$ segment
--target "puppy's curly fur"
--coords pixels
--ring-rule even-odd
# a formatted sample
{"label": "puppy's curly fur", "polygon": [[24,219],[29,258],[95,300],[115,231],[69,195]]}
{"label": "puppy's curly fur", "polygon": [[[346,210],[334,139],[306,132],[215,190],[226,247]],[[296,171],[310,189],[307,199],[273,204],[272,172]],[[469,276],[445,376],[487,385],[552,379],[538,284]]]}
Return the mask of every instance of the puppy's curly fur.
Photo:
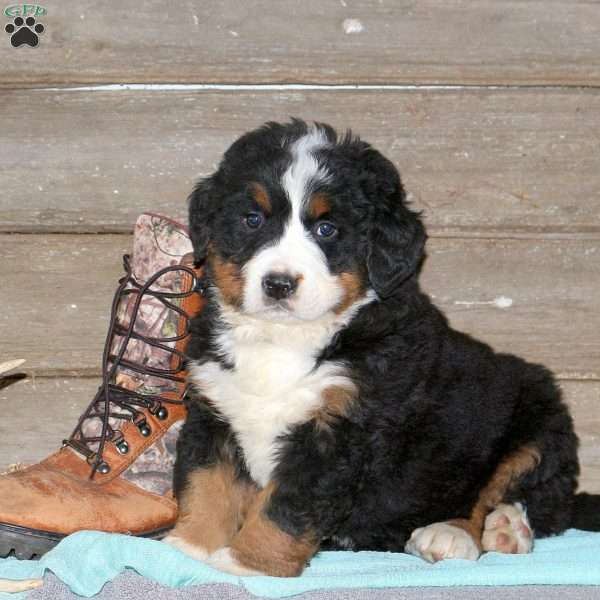
{"label": "puppy's curly fur", "polygon": [[[470,549],[463,557],[478,557],[486,516],[502,503],[527,508],[522,518],[538,537],[557,534],[574,525],[598,529],[598,498],[575,494],[578,474],[577,439],[569,413],[550,371],[511,355],[495,353],[489,346],[451,328],[443,314],[419,288],[418,275],[426,238],[420,216],[409,209],[396,167],[367,143],[349,134],[340,138],[330,126],[294,120],[286,124],[270,123],[243,136],[228,150],[216,174],[200,182],[190,198],[190,226],[197,261],[205,264],[208,304],[193,324],[193,338],[188,350],[193,391],[188,402],[189,413],[178,443],[174,483],[182,514],[169,541],[223,569],[242,574],[298,575],[318,548],[403,551],[414,532],[442,523],[428,538],[449,536],[446,550],[430,551],[434,559],[462,555],[455,543],[461,534]],[[424,556],[423,542],[414,537],[407,548]],[[273,273],[288,280],[288,284],[270,283]]]}

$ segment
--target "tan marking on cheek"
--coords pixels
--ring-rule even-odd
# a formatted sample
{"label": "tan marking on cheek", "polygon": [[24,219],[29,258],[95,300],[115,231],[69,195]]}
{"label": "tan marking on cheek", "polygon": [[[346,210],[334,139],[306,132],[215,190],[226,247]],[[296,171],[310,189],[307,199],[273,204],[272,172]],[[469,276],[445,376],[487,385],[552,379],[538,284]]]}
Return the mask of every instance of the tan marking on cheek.
{"label": "tan marking on cheek", "polygon": [[334,310],[335,314],[341,314],[353,304],[365,295],[365,284],[361,277],[356,272],[344,272],[337,276],[344,291],[343,297]]}
{"label": "tan marking on cheek", "polygon": [[481,549],[481,537],[486,516],[502,502],[507,492],[518,482],[519,478],[535,469],[541,461],[541,454],[537,448],[530,446],[525,446],[511,454],[501,462],[486,486],[481,490],[478,500],[471,512],[469,519],[458,519],[449,521],[449,524],[462,528],[470,534]]}
{"label": "tan marking on cheek", "polygon": [[269,195],[265,187],[259,183],[255,182],[251,184],[253,195],[255,200],[259,206],[265,213],[270,214],[272,211],[272,207]]}
{"label": "tan marking on cheek", "polygon": [[176,526],[171,533],[189,543],[205,550],[209,553],[227,545],[234,537],[240,528],[250,504],[256,493],[256,487],[236,479],[233,467],[227,463],[207,468],[200,468],[190,474],[188,483],[181,496],[179,504],[179,514]]}
{"label": "tan marking on cheek", "polygon": [[242,528],[231,545],[232,556],[243,566],[272,576],[285,577],[299,576],[309,559],[314,555],[318,548],[315,535],[310,532],[299,537],[295,537],[284,532],[266,516],[266,510],[275,485],[271,484],[258,493],[249,509],[247,517]]}
{"label": "tan marking on cheek", "polygon": [[211,249],[208,258],[211,264],[214,281],[220,291],[225,302],[237,308],[241,307],[244,284],[244,279],[239,266],[231,262],[226,262]]}
{"label": "tan marking on cheek", "polygon": [[348,386],[332,386],[325,389],[322,394],[322,403],[320,407],[311,413],[310,418],[315,420],[318,427],[329,427],[340,417],[348,415],[357,398],[357,389],[348,383]]}
{"label": "tan marking on cheek", "polygon": [[331,203],[328,195],[322,192],[317,192],[311,196],[309,203],[308,210],[308,214],[311,218],[316,220],[320,218],[324,215],[331,211]]}

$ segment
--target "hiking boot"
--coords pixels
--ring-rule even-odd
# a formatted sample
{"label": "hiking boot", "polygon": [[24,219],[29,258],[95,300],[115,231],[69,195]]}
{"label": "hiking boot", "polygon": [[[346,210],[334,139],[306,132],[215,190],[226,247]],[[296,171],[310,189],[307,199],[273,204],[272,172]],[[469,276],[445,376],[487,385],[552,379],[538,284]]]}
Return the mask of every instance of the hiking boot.
{"label": "hiking boot", "polygon": [[102,381],[98,391],[72,433],[57,452],[37,464],[0,476],[0,558],[13,552],[19,559],[42,555],[68,534],[83,529],[125,533],[159,539],[175,524],[177,509],[171,490],[176,438],[185,416],[183,401],[186,391],[184,352],[189,336],[189,320],[202,308],[198,272],[193,266],[192,248],[186,228],[159,215],[142,214],[135,225],[133,255],[124,257],[125,276],[121,279],[112,304],[110,323],[102,359]]}

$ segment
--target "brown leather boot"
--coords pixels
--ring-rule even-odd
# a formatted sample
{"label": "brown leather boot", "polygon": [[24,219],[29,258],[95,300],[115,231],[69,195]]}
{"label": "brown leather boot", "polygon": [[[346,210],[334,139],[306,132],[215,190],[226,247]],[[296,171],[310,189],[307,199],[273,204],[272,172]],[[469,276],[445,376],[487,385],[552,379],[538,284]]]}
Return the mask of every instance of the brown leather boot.
{"label": "brown leather boot", "polygon": [[102,360],[103,378],[97,393],[70,437],[57,452],[37,464],[0,477],[0,558],[14,551],[19,559],[42,555],[68,534],[85,528],[161,538],[176,521],[176,505],[170,490],[176,438],[185,414],[183,399],[186,389],[183,352],[189,337],[189,321],[201,308],[197,271],[193,267],[191,243],[184,227],[159,215],[143,214],[135,226],[133,257],[124,256],[125,275],[120,281],[112,306],[110,324]]}

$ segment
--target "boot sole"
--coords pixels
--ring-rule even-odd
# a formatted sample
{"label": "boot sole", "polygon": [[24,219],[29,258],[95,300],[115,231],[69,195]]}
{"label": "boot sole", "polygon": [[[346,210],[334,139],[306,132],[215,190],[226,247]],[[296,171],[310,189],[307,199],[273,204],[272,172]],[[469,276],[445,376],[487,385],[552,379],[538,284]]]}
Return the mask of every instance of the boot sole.
{"label": "boot sole", "polygon": [[[37,559],[56,546],[67,535],[27,528],[8,524],[0,523],[0,558],[4,558],[10,555],[14,555],[17,559]],[[171,530],[171,526],[135,535],[138,537],[160,540]]]}

